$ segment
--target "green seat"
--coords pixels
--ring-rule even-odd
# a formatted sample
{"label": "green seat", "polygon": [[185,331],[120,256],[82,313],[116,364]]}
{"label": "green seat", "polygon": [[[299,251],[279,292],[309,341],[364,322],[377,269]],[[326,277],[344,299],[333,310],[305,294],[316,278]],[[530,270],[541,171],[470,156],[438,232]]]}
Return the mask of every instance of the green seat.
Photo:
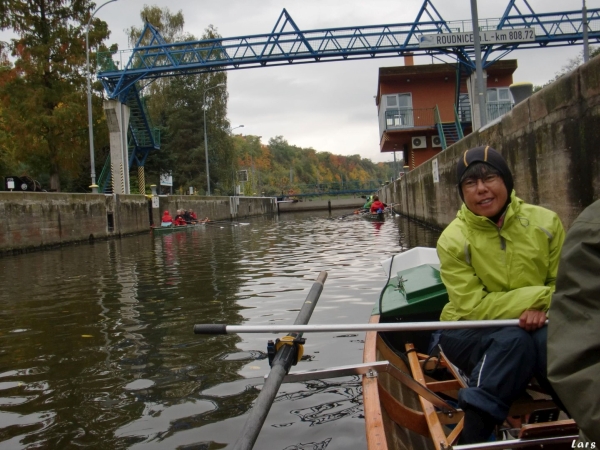
{"label": "green seat", "polygon": [[379,303],[374,308],[373,314],[381,314],[383,318],[388,320],[401,317],[431,313],[439,313],[448,301],[447,291],[440,277],[439,266],[435,265],[426,264],[398,272],[396,277],[392,277],[382,293],[381,303],[383,312],[379,312]]}

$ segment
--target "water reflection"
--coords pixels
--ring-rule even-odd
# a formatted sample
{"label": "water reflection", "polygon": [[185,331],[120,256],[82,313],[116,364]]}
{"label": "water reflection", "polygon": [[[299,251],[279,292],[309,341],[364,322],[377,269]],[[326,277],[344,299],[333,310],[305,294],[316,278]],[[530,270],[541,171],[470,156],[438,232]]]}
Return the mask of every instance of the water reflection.
{"label": "water reflection", "polygon": [[[226,448],[235,442],[269,365],[265,357],[266,341],[274,335],[257,335],[200,337],[192,334],[193,323],[268,324],[292,323],[319,272],[327,269],[329,276],[310,323],[365,323],[385,279],[379,264],[385,257],[416,245],[434,245],[437,234],[398,217],[376,226],[364,220],[331,220],[328,213],[306,213],[249,220],[250,226],[208,226],[161,236],[144,235],[0,259],[0,415],[0,449],[89,447],[115,449]],[[364,446],[360,380],[350,378],[283,385],[255,448],[303,449],[308,448],[346,449]],[[322,333],[306,336],[305,357],[296,368],[305,369],[350,364],[361,360],[364,334]]]}

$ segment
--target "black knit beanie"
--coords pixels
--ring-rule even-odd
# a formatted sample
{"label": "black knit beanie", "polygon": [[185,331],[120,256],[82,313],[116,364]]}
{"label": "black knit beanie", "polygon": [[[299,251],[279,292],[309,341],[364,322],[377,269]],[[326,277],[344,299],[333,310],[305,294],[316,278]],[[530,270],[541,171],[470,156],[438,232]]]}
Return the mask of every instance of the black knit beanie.
{"label": "black knit beanie", "polygon": [[457,182],[459,194],[462,200],[464,201],[462,190],[460,186],[464,173],[470,165],[476,162],[482,162],[487,164],[494,168],[498,171],[504,182],[507,189],[509,202],[514,185],[512,174],[505,160],[500,153],[490,146],[480,146],[465,151],[459,159],[457,163]]}

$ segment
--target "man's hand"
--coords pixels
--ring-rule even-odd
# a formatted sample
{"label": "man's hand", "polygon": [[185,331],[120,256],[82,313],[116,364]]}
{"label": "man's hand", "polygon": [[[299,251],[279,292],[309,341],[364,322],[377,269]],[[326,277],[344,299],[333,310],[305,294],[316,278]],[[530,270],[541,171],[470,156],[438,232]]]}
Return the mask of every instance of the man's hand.
{"label": "man's hand", "polygon": [[525,310],[521,315],[519,319],[519,326],[527,331],[534,331],[544,326],[547,319],[546,313],[544,311],[534,310]]}

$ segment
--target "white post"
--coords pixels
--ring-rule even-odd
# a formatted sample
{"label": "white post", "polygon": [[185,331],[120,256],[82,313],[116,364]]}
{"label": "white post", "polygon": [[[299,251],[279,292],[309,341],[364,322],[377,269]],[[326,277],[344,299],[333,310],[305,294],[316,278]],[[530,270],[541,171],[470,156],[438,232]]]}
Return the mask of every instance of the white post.
{"label": "white post", "polygon": [[110,138],[111,168],[111,173],[113,188],[113,194],[130,194],[129,177],[129,165],[127,143],[127,130],[129,122],[129,107],[121,103],[117,100],[108,100],[104,102],[104,106]]}

